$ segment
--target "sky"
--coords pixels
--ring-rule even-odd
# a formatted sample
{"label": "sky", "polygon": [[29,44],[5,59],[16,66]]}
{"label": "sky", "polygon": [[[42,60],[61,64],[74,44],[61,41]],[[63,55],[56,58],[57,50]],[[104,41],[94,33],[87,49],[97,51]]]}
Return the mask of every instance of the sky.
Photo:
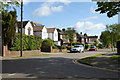
{"label": "sky", "polygon": [[[99,12],[95,12],[95,8],[96,10],[97,8],[96,2],[72,2],[65,0],[60,0],[60,2],[56,2],[52,1],[54,2],[33,2],[28,1],[24,3],[23,10],[23,19],[24,21],[28,20],[38,22],[44,25],[48,28],[53,28],[51,27],[59,28],[59,29],[71,27],[75,28],[78,33],[82,32],[83,34],[86,33],[90,36],[94,36],[95,35],[100,36],[101,32],[105,30],[105,26],[108,25],[118,23],[118,15],[115,16],[111,18],[108,18],[106,14],[100,14]],[[18,22],[19,21],[21,20],[21,11],[19,6],[17,9]]]}

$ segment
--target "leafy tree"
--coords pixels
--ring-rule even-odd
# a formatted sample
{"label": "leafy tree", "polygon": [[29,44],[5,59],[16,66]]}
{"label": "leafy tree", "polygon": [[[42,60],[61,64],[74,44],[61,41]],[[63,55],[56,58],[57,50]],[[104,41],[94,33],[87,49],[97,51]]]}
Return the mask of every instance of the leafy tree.
{"label": "leafy tree", "polygon": [[[0,12],[1,12],[0,15],[2,15],[1,18],[2,16],[2,20],[0,20],[1,23],[2,21],[2,35],[3,39],[2,37],[3,41],[3,45],[8,45],[8,43],[12,41],[15,35],[16,27],[17,17],[17,13],[16,9],[11,5],[14,5],[19,6],[19,0],[12,0],[11,2],[9,1],[8,3],[8,0],[1,0],[0,3],[0,9],[1,7]],[[9,11],[10,8],[14,9],[12,10],[14,11]]]}
{"label": "leafy tree", "polygon": [[11,40],[12,42],[13,37],[14,39],[16,29],[17,15],[17,13],[15,9],[13,10],[15,11],[9,11],[11,12],[6,11],[2,11],[2,33],[4,44],[5,45],[7,45]]}
{"label": "leafy tree", "polygon": [[118,2],[97,2],[98,9],[94,10],[98,12],[99,10],[101,15],[101,13],[104,14],[102,13],[107,13],[107,15],[109,18],[115,16],[117,14],[118,14],[119,11],[120,13],[120,1]]}
{"label": "leafy tree", "polygon": [[[116,44],[116,41],[120,39],[120,24],[114,24],[112,25],[106,25],[106,30],[103,32],[102,33],[100,37],[101,41],[102,42],[104,46],[108,46],[108,45],[112,44],[112,41],[114,45],[115,44]],[[112,46],[113,46],[113,45],[112,45]]]}
{"label": "leafy tree", "polygon": [[96,41],[95,39],[94,44],[96,47],[99,43],[99,41],[97,40]]}
{"label": "leafy tree", "polygon": [[108,31],[103,31],[101,34],[100,39],[103,45],[107,47],[108,46],[111,44],[111,36],[110,31],[106,30]]}
{"label": "leafy tree", "polygon": [[71,48],[72,47],[72,43],[74,39],[74,35],[76,31],[75,30],[74,28],[67,28],[66,32],[64,33],[66,34],[65,37],[67,40],[68,38],[71,44]]}
{"label": "leafy tree", "polygon": [[0,3],[0,11],[9,10],[7,9],[14,8],[12,5],[16,5],[18,8],[20,4],[19,5],[20,1],[21,0],[12,0],[10,1],[6,0],[1,0]]}

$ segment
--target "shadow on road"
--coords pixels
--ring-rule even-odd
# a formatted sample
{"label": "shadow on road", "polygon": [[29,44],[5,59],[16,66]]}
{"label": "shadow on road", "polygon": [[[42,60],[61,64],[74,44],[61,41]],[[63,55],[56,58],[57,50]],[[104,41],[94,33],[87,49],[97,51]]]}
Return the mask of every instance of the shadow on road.
{"label": "shadow on road", "polygon": [[[117,76],[116,74],[118,73],[106,72],[103,70],[99,70],[85,67],[81,65],[74,64],[72,61],[72,59],[56,57],[57,58],[52,58],[52,57],[50,58],[38,58],[24,59],[8,60],[3,60],[2,63],[2,74],[15,74],[13,73],[20,74],[18,73],[23,74],[21,77],[21,79],[23,75],[24,77],[24,74],[28,74],[29,75],[25,76],[26,78],[30,77],[34,77],[42,79],[42,80],[47,79],[53,79],[51,80],[58,79],[69,79],[69,80],[73,78],[77,79],[81,78],[94,78],[98,77],[103,78],[108,78],[112,76],[112,78],[116,78],[117,80]],[[19,78],[20,78],[20,76],[16,76]],[[100,80],[102,79],[98,79],[96,80]],[[109,79],[105,79],[103,80],[107,80]],[[110,79],[108,80],[112,80],[114,79]],[[35,79],[30,79],[33,80]],[[4,78],[6,78],[5,76]],[[91,79],[93,80],[95,79]]]}

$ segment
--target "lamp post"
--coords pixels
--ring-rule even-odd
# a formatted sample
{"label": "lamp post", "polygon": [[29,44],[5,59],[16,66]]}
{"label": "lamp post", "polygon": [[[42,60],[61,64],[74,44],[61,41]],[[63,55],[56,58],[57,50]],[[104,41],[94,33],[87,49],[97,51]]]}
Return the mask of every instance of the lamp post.
{"label": "lamp post", "polygon": [[23,23],[22,18],[23,20],[23,0],[21,0],[21,52],[20,57],[22,57],[22,33]]}

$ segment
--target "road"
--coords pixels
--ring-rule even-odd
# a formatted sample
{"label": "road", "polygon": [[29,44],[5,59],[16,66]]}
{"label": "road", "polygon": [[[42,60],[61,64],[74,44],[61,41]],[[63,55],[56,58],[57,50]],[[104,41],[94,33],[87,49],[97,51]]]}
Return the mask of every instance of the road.
{"label": "road", "polygon": [[36,57],[32,58],[22,59],[4,60],[2,62],[2,77],[5,78],[30,78],[49,79],[71,79],[88,78],[100,78],[97,80],[100,80],[102,78],[117,78],[119,77],[118,72],[114,72],[105,70],[97,69],[91,67],[85,66],[82,64],[77,64],[73,63],[73,59],[87,57],[85,56],[90,56],[106,52],[110,50],[99,50],[97,51],[93,51],[81,53],[53,53],[50,55]]}

